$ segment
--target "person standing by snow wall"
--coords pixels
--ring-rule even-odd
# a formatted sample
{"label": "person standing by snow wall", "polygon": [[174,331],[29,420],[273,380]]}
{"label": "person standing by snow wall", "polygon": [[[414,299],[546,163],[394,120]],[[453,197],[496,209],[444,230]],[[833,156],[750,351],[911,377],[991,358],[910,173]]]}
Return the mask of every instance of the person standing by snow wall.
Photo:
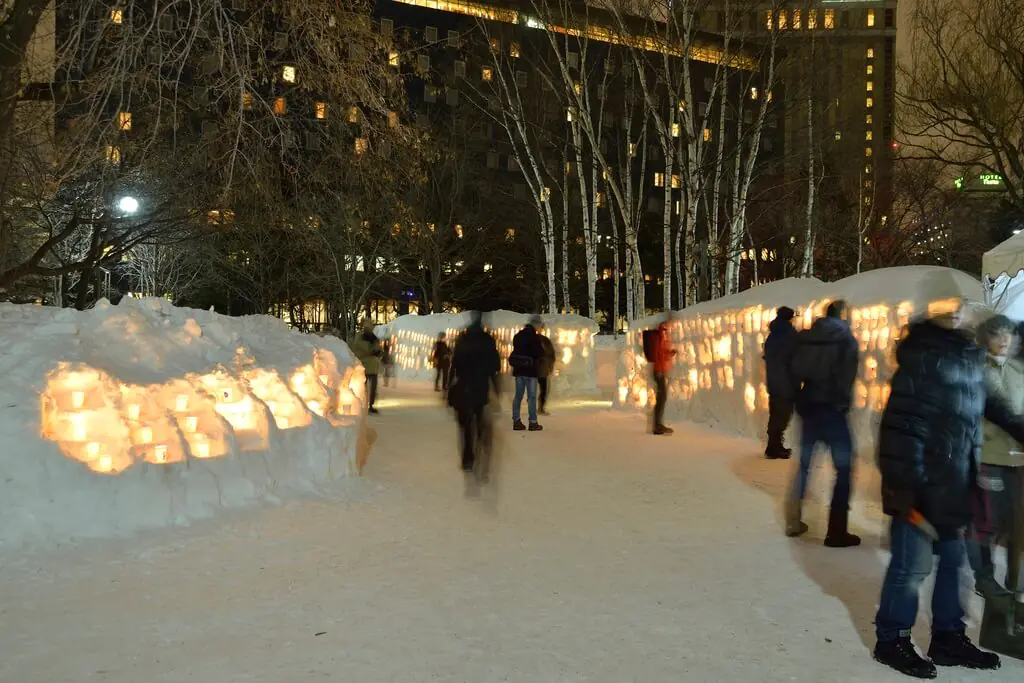
{"label": "person standing by snow wall", "polygon": [[495,339],[483,329],[480,313],[472,312],[470,325],[455,343],[451,364],[451,381],[448,391],[448,403],[455,411],[460,428],[462,445],[461,464],[464,475],[479,473],[481,481],[486,481],[491,447],[491,420],[487,410],[492,388],[496,398],[500,393],[499,375],[501,363]]}
{"label": "person standing by snow wall", "polygon": [[372,320],[366,318],[363,322],[363,330],[352,342],[350,346],[352,351],[363,365],[365,370],[368,395],[368,413],[377,415],[378,411],[375,407],[378,385],[378,376],[380,369],[383,352],[380,341],[373,331],[374,325]]}
{"label": "person standing by snow wall", "polygon": [[667,399],[667,388],[668,374],[671,370],[674,358],[677,353],[672,344],[668,324],[670,314],[666,313],[665,318],[655,330],[644,330],[643,335],[643,343],[645,358],[651,364],[652,376],[655,386],[655,400],[652,410],[652,433],[656,435],[671,435],[674,431],[664,424],[664,415]]}
{"label": "person standing by snow wall", "polygon": [[767,390],[769,398],[769,415],[767,429],[767,444],[764,456],[769,459],[789,459],[792,451],[784,446],[784,435],[793,414],[795,394],[794,382],[790,374],[790,363],[796,346],[797,332],[792,323],[795,312],[791,307],[783,306],[778,309],[775,319],[770,323],[769,334],[764,343],[763,358],[765,365]]}
{"label": "person standing by snow wall", "polygon": [[513,338],[513,348],[508,360],[515,379],[515,390],[512,407],[513,429],[518,432],[528,428],[521,422],[521,404],[525,393],[527,399],[529,431],[539,431],[543,429],[538,422],[537,411],[538,367],[543,354],[539,338],[533,325],[527,323]]}
{"label": "person standing by snow wall", "polygon": [[534,319],[537,330],[542,353],[538,366],[539,410],[540,415],[548,415],[546,408],[550,387],[550,378],[553,373],[556,360],[556,354],[554,346],[549,337],[542,333],[542,322],[539,317]]}
{"label": "person standing by snow wall", "polygon": [[449,376],[451,364],[451,351],[446,341],[446,332],[441,332],[438,336],[431,354],[431,361],[435,368],[435,373],[434,388],[435,392],[440,391],[447,391],[449,386]]}

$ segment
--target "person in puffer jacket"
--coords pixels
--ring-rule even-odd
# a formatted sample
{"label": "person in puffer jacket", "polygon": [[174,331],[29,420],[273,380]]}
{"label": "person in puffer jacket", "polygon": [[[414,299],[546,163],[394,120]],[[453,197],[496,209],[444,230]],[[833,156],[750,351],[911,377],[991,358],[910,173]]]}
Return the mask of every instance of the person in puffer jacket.
{"label": "person in puffer jacket", "polygon": [[[984,376],[985,352],[973,342],[969,331],[962,328],[963,314],[959,311],[912,324],[897,348],[898,368],[891,381],[891,393],[882,416],[878,440],[878,456],[884,512],[891,517],[891,558],[882,589],[876,620],[875,659],[911,677],[935,678],[935,665],[995,670],[1001,664],[997,655],[976,648],[965,633],[964,612],[960,602],[959,573],[965,557],[964,529],[971,523],[984,416],[1016,439],[1024,438],[1024,422],[997,396],[987,396]],[[929,661],[919,656],[909,635],[917,617],[920,585],[931,573],[934,553],[939,559],[932,600],[932,638],[928,652]],[[928,522],[937,534],[937,541],[925,534],[921,519]]]}

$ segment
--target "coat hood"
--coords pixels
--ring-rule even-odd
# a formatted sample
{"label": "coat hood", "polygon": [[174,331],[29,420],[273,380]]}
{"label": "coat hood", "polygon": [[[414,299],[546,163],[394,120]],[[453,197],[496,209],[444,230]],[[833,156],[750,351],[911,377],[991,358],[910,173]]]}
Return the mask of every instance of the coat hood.
{"label": "coat hood", "polygon": [[836,342],[850,337],[852,333],[849,324],[840,318],[832,317],[823,317],[816,320],[808,331],[807,335],[809,340],[817,342]]}
{"label": "coat hood", "polygon": [[963,330],[948,327],[933,320],[923,320],[910,325],[897,347],[896,356],[900,365],[912,363],[923,355],[936,353],[969,356],[975,361],[982,360],[984,353]]}
{"label": "coat hood", "polygon": [[796,331],[791,319],[777,317],[769,323],[769,331],[775,333],[783,333],[783,334]]}

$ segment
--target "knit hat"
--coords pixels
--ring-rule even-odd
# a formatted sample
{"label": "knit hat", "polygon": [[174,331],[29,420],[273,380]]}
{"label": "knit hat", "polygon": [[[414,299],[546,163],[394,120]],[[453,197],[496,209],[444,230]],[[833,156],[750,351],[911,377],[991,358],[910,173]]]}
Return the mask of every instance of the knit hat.
{"label": "knit hat", "polygon": [[787,306],[780,306],[777,310],[776,318],[782,320],[787,321],[793,319],[795,315],[795,311],[791,308]]}

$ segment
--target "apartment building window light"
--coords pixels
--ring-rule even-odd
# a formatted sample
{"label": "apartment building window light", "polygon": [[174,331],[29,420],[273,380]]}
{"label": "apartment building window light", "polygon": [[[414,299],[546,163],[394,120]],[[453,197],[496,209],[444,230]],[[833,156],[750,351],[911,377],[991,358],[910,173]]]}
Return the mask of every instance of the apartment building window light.
{"label": "apartment building window light", "polygon": [[756,87],[750,87],[750,99],[755,101],[759,99],[759,89]]}
{"label": "apartment building window light", "polygon": [[577,80],[574,84],[573,89],[575,94],[577,95],[581,95],[582,93],[582,86],[580,82],[578,81]]}
{"label": "apartment building window light", "polygon": [[835,9],[824,9],[824,28],[827,30],[831,30],[835,29]]}
{"label": "apartment building window light", "polygon": [[115,145],[106,145],[105,155],[106,161],[111,164],[116,165],[120,163],[121,159],[121,152],[119,147]]}
{"label": "apartment building window light", "polygon": [[842,135],[841,131],[837,130],[835,131],[834,132],[834,140],[837,141],[841,141],[842,137]]}
{"label": "apartment building window light", "polygon": [[873,132],[872,130],[869,130],[865,131],[865,140],[868,141],[872,141],[873,139]]}
{"label": "apartment building window light", "polygon": [[712,139],[712,130],[709,128],[703,128],[703,142],[710,142]]}
{"label": "apartment building window light", "polygon": [[865,104],[866,108],[873,108],[873,99],[872,97],[868,97],[866,98],[866,102]]}
{"label": "apartment building window light", "polygon": [[872,64],[868,64],[867,66],[866,64],[866,75],[873,75],[873,66]]}
{"label": "apartment building window light", "polygon": [[505,237],[506,241],[514,241],[516,234],[516,229],[513,227],[511,227],[506,229]]}
{"label": "apartment building window light", "polygon": [[244,92],[242,96],[242,106],[243,110],[251,110],[253,105],[253,96],[251,92]]}
{"label": "apartment building window light", "polygon": [[483,67],[481,73],[482,80],[485,82],[491,82],[493,78],[493,69],[490,67]]}
{"label": "apartment building window light", "polygon": [[870,47],[866,49],[866,58],[870,60],[870,59],[874,59],[874,48]]}
{"label": "apartment building window light", "polygon": [[509,53],[510,57],[515,58],[520,58],[520,47],[518,43],[512,42],[509,47]]}
{"label": "apartment building window light", "polygon": [[549,201],[551,193],[549,187],[543,187],[541,191],[540,198],[541,202],[545,202]]}
{"label": "apartment building window light", "polygon": [[119,112],[118,117],[118,124],[119,130],[124,131],[130,131],[132,127],[132,116],[131,112]]}
{"label": "apartment building window light", "polygon": [[367,152],[369,147],[368,144],[368,138],[360,137],[355,139],[354,147],[356,155],[361,155]]}
{"label": "apartment building window light", "polygon": [[287,105],[286,101],[284,97],[279,97],[275,99],[273,107],[273,111],[275,115],[283,115],[287,113]]}
{"label": "apartment building window light", "polygon": [[681,130],[679,122],[675,122],[671,124],[671,134],[673,138],[679,138]]}
{"label": "apartment building window light", "polygon": [[463,238],[464,231],[463,230],[463,226],[460,224],[456,224],[455,227],[455,231],[456,237],[460,239]]}
{"label": "apartment building window light", "polygon": [[492,53],[499,53],[501,45],[499,38],[491,38],[489,41],[489,46]]}
{"label": "apartment building window light", "polygon": [[636,143],[630,142],[628,145],[628,153],[630,157],[636,157],[637,147]]}
{"label": "apartment building window light", "polygon": [[872,125],[873,123],[873,116],[871,113],[867,113],[865,117],[865,124],[868,125]]}
{"label": "apartment building window light", "polygon": [[351,106],[348,111],[348,115],[347,119],[349,124],[357,124],[359,121],[359,109],[355,106]]}
{"label": "apartment building window light", "polygon": [[119,25],[123,23],[123,10],[120,8],[112,8],[110,11],[110,21],[114,24]]}
{"label": "apartment building window light", "polygon": [[399,53],[395,50],[391,50],[388,54],[388,62],[389,66],[394,67],[399,67],[400,61]]}
{"label": "apartment building window light", "polygon": [[569,122],[573,122],[574,118],[573,113],[573,108],[569,107],[571,108],[567,108],[566,113],[566,121]]}
{"label": "apartment building window light", "polygon": [[866,91],[869,92],[873,92],[873,81],[867,81],[866,84]]}
{"label": "apartment building window light", "polygon": [[388,122],[388,126],[391,128],[397,128],[399,124],[399,120],[397,112],[393,111],[389,111],[387,116]]}
{"label": "apartment building window light", "polygon": [[802,30],[802,14],[800,9],[792,9],[792,28],[795,30]]}
{"label": "apartment building window light", "polygon": [[671,187],[674,189],[680,189],[681,185],[681,178],[679,174],[673,174],[671,177]]}
{"label": "apartment building window light", "polygon": [[447,37],[447,43],[448,47],[453,48],[458,48],[460,44],[459,39],[459,35],[458,31],[454,30],[448,30]]}
{"label": "apartment building window light", "polygon": [[327,103],[325,102],[319,101],[315,103],[315,118],[318,120],[325,120],[327,117]]}
{"label": "apartment building window light", "polygon": [[786,30],[788,27],[788,15],[787,10],[783,9],[778,11],[778,26],[779,30]]}
{"label": "apartment building window light", "polygon": [[663,173],[656,172],[654,175],[654,187],[664,187],[664,182],[665,178]]}
{"label": "apartment building window light", "polygon": [[865,157],[869,157],[869,158],[873,156],[873,148],[871,147],[866,147],[865,150]]}
{"label": "apartment building window light", "polygon": [[289,83],[295,83],[296,79],[296,67],[292,65],[285,65],[282,69],[282,81]]}
{"label": "apartment building window light", "polygon": [[869,28],[875,26],[875,13],[874,9],[868,8],[866,14],[866,24]]}
{"label": "apartment building window light", "polygon": [[807,21],[807,28],[810,30],[816,30],[818,27],[818,11],[815,7],[808,10]]}
{"label": "apartment building window light", "polygon": [[774,16],[772,10],[765,10],[765,17],[766,29],[771,32],[774,28]]}

